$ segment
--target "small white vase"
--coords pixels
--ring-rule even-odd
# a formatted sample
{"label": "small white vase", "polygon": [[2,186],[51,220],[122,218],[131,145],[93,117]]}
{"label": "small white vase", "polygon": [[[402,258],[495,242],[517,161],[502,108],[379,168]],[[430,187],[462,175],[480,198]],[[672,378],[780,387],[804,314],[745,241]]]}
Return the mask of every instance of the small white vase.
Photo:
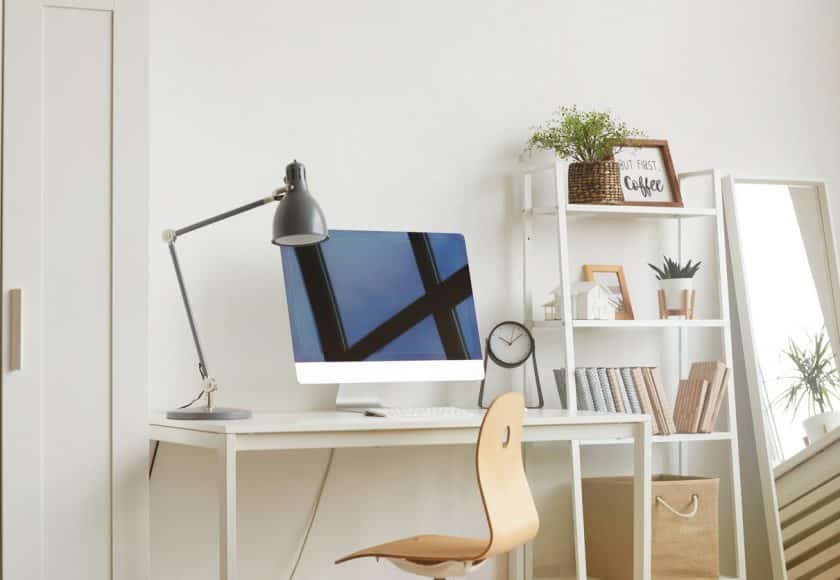
{"label": "small white vase", "polygon": [[659,281],[660,288],[664,291],[665,297],[666,309],[671,310],[682,310],[684,305],[683,300],[683,291],[686,290],[690,291],[694,289],[693,278],[675,278],[671,279],[665,279]]}
{"label": "small white vase", "polygon": [[814,443],[821,438],[834,429],[840,427],[840,411],[830,411],[804,419],[803,424],[810,444]]}

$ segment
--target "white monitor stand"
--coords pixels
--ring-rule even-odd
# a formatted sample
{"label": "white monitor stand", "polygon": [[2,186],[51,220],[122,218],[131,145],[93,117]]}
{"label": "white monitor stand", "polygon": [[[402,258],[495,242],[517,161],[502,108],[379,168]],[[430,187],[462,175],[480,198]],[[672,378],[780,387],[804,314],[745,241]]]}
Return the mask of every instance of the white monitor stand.
{"label": "white monitor stand", "polygon": [[396,381],[357,383],[339,383],[336,398],[336,409],[340,411],[360,412],[359,410],[395,407],[409,407],[448,406],[452,389],[460,387],[471,391],[477,388],[477,382],[473,381],[466,382],[462,381],[454,381]]}
{"label": "white monitor stand", "polygon": [[335,404],[337,411],[356,412],[363,409],[376,408],[380,408],[384,407],[384,393],[387,383],[343,383],[338,385]]}

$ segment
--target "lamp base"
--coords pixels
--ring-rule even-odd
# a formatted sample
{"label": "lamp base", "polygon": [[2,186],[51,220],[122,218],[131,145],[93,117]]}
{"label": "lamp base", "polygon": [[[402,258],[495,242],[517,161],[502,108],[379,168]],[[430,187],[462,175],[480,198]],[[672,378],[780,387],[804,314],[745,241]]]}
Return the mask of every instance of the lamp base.
{"label": "lamp base", "polygon": [[166,419],[183,420],[239,420],[251,418],[252,414],[250,410],[242,409],[220,407],[216,407],[211,410],[206,407],[200,407],[169,410],[166,414]]}

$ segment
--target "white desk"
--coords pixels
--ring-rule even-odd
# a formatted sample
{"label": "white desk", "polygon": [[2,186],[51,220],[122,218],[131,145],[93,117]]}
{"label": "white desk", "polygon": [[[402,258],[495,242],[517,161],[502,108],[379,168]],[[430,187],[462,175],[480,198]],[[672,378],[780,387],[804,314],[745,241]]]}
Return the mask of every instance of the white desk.
{"label": "white desk", "polygon": [[[176,421],[155,415],[150,421],[150,437],[153,441],[216,449],[218,454],[218,483],[220,494],[220,580],[237,580],[236,481],[236,455],[239,451],[475,444],[483,412],[476,411],[474,416],[400,419],[365,417],[359,414],[331,412],[277,413],[256,413],[252,419],[241,421]],[[651,496],[651,429],[648,415],[574,413],[558,410],[527,411],[522,438],[524,442],[598,440],[629,438],[634,439],[634,580],[650,579]],[[582,514],[576,510],[575,539],[578,578],[586,580]],[[524,569],[521,553],[512,560],[510,580],[522,580]],[[580,481],[573,483],[574,493],[580,495]]]}

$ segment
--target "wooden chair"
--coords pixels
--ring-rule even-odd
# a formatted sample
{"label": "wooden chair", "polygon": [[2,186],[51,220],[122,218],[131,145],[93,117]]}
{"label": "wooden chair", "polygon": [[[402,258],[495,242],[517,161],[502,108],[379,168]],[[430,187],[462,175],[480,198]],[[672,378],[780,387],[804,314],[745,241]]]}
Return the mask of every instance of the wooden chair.
{"label": "wooden chair", "polygon": [[489,530],[489,539],[482,539],[437,535],[421,535],[386,543],[361,550],[337,560],[336,564],[364,557],[385,558],[404,571],[441,580],[447,577],[466,575],[492,557],[506,553],[530,541],[535,537],[539,527],[539,520],[524,469],[521,448],[522,421],[524,414],[524,398],[522,394],[511,392],[498,397],[487,410],[479,431],[476,453],[477,478]]}

